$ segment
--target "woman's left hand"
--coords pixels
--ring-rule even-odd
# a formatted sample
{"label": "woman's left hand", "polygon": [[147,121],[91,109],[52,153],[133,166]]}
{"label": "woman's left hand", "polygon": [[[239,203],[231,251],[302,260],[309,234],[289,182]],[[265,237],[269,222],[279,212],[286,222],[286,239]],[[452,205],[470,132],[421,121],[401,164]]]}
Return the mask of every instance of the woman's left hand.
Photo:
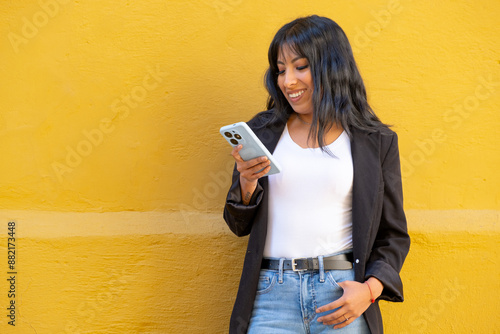
{"label": "woman's left hand", "polygon": [[[325,325],[337,325],[333,328],[339,329],[351,324],[355,319],[362,315],[371,304],[371,299],[379,296],[383,288],[382,284],[376,278],[370,277],[370,287],[368,287],[367,283],[361,283],[354,281],[344,281],[337,284],[344,290],[342,297],[330,303],[320,307],[316,310],[316,313],[321,313],[339,308],[335,312],[318,318],[317,321],[321,322]],[[372,291],[377,294],[373,297],[369,288],[376,290],[378,292]]]}

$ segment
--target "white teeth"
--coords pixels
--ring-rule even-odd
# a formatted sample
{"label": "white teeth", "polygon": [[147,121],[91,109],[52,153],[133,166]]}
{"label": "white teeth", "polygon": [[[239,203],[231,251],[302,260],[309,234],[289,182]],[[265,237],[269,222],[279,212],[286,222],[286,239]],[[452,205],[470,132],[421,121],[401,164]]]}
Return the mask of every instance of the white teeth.
{"label": "white teeth", "polygon": [[297,93],[291,94],[289,94],[289,97],[294,98],[295,98],[301,95],[306,91],[304,90],[298,92]]}

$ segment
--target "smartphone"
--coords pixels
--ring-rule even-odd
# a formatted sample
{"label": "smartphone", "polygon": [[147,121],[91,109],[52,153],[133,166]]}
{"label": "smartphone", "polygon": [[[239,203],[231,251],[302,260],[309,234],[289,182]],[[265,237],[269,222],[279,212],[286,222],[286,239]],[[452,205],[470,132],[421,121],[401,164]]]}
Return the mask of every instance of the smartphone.
{"label": "smartphone", "polygon": [[278,173],[282,170],[276,160],[247,124],[244,122],[239,122],[237,123],[221,127],[220,130],[221,135],[228,141],[231,146],[235,147],[241,144],[242,148],[239,153],[243,160],[246,161],[262,156],[266,156],[270,161],[271,170],[265,175],[270,175]]}

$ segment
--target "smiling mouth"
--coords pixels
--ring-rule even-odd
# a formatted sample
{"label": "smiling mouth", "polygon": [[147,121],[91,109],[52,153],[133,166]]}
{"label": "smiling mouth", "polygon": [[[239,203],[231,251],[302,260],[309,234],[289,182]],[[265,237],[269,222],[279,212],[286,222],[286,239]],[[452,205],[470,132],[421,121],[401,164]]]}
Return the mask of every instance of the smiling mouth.
{"label": "smiling mouth", "polygon": [[302,95],[305,91],[306,90],[302,90],[300,91],[295,93],[289,94],[287,95],[291,98],[296,98]]}

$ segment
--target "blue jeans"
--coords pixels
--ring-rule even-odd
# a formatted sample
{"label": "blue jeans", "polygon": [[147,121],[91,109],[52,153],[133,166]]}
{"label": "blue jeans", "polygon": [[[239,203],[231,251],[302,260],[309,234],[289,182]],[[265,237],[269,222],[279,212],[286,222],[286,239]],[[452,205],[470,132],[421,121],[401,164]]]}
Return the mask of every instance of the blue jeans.
{"label": "blue jeans", "polygon": [[354,279],[354,270],[343,270],[295,272],[290,270],[266,270],[261,270],[257,293],[249,326],[248,334],[291,334],[302,333],[306,334],[325,333],[354,333],[358,334],[370,333],[363,315],[359,317],[351,324],[341,329],[334,330],[332,325],[327,326],[317,321],[318,317],[334,312],[334,310],[317,314],[315,311],[317,307],[330,303],[342,296],[343,290],[336,282]]}

